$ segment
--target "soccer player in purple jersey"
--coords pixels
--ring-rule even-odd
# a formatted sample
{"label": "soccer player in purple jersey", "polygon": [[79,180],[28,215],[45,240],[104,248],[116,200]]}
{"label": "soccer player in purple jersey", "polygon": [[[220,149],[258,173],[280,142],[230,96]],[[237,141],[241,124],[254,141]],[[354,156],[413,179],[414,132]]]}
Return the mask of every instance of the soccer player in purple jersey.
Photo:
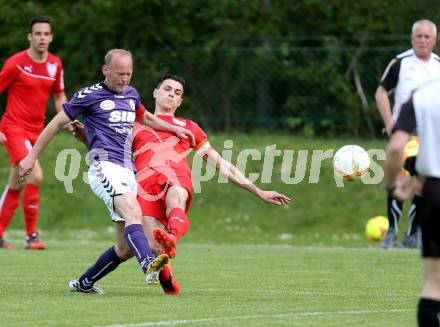
{"label": "soccer player in purple jersey", "polygon": [[133,62],[131,52],[121,49],[113,49],[106,54],[102,72],[106,79],[102,82],[82,89],[74,94],[73,98],[63,106],[63,110],[54,117],[41,134],[27,157],[20,162],[19,173],[22,178],[31,172],[40,153],[60,129],[80,115],[83,117],[89,150],[88,156],[89,164],[88,174],[90,186],[94,193],[104,201],[110,212],[115,227],[116,235],[115,245],[104,251],[95,263],[77,280],[72,280],[69,284],[71,291],[102,294],[103,291],[95,282],[114,270],[120,264],[134,255],[137,259],[148,280],[168,262],[169,258],[165,253],[155,257],[150,248],[142,226],[142,217],[140,208],[136,198],[137,189],[131,161],[131,133],[135,120],[152,128],[167,131],[171,131],[181,138],[189,138],[194,142],[193,134],[180,127],[167,124],[146,111],[141,103],[138,91],[129,85],[133,70]]}

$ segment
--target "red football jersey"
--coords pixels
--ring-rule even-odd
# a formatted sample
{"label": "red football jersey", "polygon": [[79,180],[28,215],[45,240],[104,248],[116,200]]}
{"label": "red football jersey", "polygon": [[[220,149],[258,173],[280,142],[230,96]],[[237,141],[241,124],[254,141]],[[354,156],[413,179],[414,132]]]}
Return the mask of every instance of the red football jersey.
{"label": "red football jersey", "polygon": [[146,126],[136,123],[133,132],[133,151],[135,167],[138,171],[150,168],[162,172],[167,169],[171,168],[179,174],[190,174],[190,169],[188,161],[186,157],[192,148],[196,151],[209,151],[209,145],[207,136],[199,126],[194,122],[188,119],[180,118],[164,115],[157,116],[170,124],[179,126],[187,129],[191,131],[195,137],[196,142],[195,146],[191,148],[190,140],[185,139],[181,139],[173,133],[154,130]]}
{"label": "red football jersey", "polygon": [[46,61],[42,63],[35,62],[31,59],[26,50],[24,50],[7,59],[0,73],[0,93],[7,89],[7,99],[6,110],[2,118],[1,125],[17,125],[31,132],[40,132],[44,127],[47,104],[50,96],[51,92],[60,93],[64,91],[63,72],[62,62],[59,58],[49,53]]}

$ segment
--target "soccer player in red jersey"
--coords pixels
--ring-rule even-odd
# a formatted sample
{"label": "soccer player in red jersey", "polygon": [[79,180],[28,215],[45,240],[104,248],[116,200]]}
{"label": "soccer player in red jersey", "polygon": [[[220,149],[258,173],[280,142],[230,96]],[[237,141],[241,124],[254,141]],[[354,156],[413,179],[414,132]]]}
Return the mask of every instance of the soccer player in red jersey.
{"label": "soccer player in red jersey", "polygon": [[[189,221],[187,215],[192,199],[192,191],[191,170],[186,156],[192,149],[236,185],[252,193],[265,202],[280,205],[288,204],[291,198],[273,191],[263,191],[250,181],[231,163],[223,159],[220,155],[209,143],[207,136],[196,123],[188,119],[175,117],[175,112],[182,102],[185,80],[178,75],[165,75],[160,78],[154,91],[153,95],[155,99],[155,115],[167,122],[190,130],[196,138],[195,146],[191,146],[189,141],[175,137],[172,133],[157,131],[142,125],[136,125],[133,134],[133,152],[138,188],[138,193],[137,197],[142,210],[144,229],[153,251],[157,255],[162,252],[173,258],[176,254],[175,243],[189,230]],[[175,295],[179,293],[180,287],[178,283],[173,277],[170,265],[166,265],[160,272],[158,277],[165,294]]]}
{"label": "soccer player in red jersey", "polygon": [[66,100],[63,78],[63,68],[61,60],[47,51],[53,38],[51,22],[47,17],[37,16],[30,21],[27,38],[30,44],[29,48],[18,53],[7,59],[0,73],[0,92],[7,91],[6,109],[0,123],[0,143],[4,145],[9,155],[11,167],[8,183],[0,200],[0,248],[11,249],[15,246],[5,241],[3,237],[5,231],[11,221],[20,201],[20,194],[23,190],[23,210],[26,228],[26,248],[32,250],[41,250],[47,247],[39,238],[37,227],[37,220],[39,205],[39,197],[40,185],[43,178],[41,167],[38,160],[33,171],[24,180],[20,180],[18,172],[18,164],[28,153],[44,128],[47,103],[51,93],[53,93],[56,112],[62,111],[62,105]]}

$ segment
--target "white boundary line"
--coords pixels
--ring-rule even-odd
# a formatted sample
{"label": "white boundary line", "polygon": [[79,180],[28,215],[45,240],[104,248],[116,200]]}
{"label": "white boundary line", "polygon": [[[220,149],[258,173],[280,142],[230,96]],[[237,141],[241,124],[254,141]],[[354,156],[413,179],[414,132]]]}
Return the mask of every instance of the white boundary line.
{"label": "white boundary line", "polygon": [[266,318],[278,318],[297,317],[320,316],[356,315],[363,314],[388,313],[394,313],[415,311],[415,307],[414,309],[402,309],[380,310],[337,311],[319,312],[294,312],[281,314],[265,315],[252,315],[229,317],[218,317],[183,320],[171,320],[152,322],[147,322],[132,324],[104,325],[94,326],[97,327],[138,327],[161,326],[179,325],[200,323],[216,321],[246,320]]}

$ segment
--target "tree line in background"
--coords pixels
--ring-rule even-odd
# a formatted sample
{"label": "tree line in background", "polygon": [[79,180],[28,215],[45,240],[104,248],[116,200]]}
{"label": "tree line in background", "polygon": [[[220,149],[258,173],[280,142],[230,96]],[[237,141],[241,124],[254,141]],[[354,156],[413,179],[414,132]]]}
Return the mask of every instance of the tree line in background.
{"label": "tree line in background", "polygon": [[412,22],[426,17],[436,23],[440,22],[440,3],[436,0],[363,0],[359,1],[327,0],[279,1],[271,0],[187,0],[111,1],[107,0],[53,1],[34,1],[0,0],[0,62],[27,46],[27,23],[33,15],[47,15],[52,19],[54,26],[54,41],[50,50],[64,59],[67,94],[103,79],[100,70],[104,55],[109,49],[117,47],[132,50],[135,60],[135,70],[132,83],[140,92],[144,103],[148,106],[153,104],[152,93],[157,78],[162,74],[170,72],[182,75],[187,80],[186,95],[180,114],[199,122],[205,129],[219,131],[283,131],[310,136],[349,136],[374,137],[380,135],[382,124],[374,103],[373,95],[383,70],[392,57],[410,47],[409,36]]}

